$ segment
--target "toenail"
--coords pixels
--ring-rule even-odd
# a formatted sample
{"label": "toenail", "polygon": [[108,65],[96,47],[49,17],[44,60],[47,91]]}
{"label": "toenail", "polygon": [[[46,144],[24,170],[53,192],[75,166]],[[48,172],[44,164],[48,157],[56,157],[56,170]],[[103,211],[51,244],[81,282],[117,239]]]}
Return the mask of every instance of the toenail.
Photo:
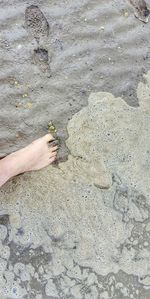
{"label": "toenail", "polygon": [[57,140],[53,140],[51,141],[47,144],[51,147],[57,146],[58,144]]}

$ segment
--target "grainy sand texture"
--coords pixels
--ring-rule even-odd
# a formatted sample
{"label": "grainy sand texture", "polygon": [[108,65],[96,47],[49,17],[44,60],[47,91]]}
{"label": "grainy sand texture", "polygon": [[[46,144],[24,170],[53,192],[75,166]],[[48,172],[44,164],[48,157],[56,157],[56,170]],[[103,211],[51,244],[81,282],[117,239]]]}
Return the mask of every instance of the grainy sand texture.
{"label": "grainy sand texture", "polygon": [[0,77],[1,101],[0,118],[1,156],[27,144],[32,140],[47,132],[49,123],[54,124],[57,129],[57,135],[61,141],[60,160],[57,166],[51,166],[39,171],[18,176],[6,183],[0,190],[0,299],[150,299],[150,293],[150,119],[150,56],[149,47],[150,25],[134,16],[135,8],[129,1],[91,1],[87,0],[67,1],[7,1],[0,1],[1,7],[0,19],[1,33],[0,38],[1,46],[0,50],[1,62]]}

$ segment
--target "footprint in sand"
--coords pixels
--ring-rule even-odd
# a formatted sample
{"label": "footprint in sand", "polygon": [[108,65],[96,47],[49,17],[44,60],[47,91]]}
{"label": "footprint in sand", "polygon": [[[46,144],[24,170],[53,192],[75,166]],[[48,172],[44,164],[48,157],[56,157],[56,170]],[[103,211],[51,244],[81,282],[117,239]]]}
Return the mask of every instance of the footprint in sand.
{"label": "footprint in sand", "polygon": [[33,5],[26,7],[25,16],[25,26],[27,30],[37,41],[39,43],[40,38],[44,36],[46,36],[45,37],[49,35],[49,24],[46,18],[42,12],[39,8],[38,6]]}
{"label": "footprint in sand", "polygon": [[34,49],[33,57],[34,61],[40,68],[43,72],[47,72],[51,73],[50,72],[49,60],[48,51],[43,48],[39,48],[39,47],[36,49]]}
{"label": "footprint in sand", "polygon": [[143,0],[129,0],[129,1],[134,8],[134,13],[135,17],[139,19],[141,21],[145,23],[147,23],[149,18],[150,13],[150,9],[147,6],[146,2]]}
{"label": "footprint in sand", "polygon": [[29,34],[36,40],[38,44],[38,48],[36,49],[34,49],[33,56],[34,63],[36,63],[40,68],[43,72],[47,72],[50,73],[49,59],[48,50],[44,49],[43,47],[39,47],[40,40],[44,37],[47,37],[49,34],[49,24],[46,18],[38,6],[33,5],[26,7],[25,16],[25,26]]}

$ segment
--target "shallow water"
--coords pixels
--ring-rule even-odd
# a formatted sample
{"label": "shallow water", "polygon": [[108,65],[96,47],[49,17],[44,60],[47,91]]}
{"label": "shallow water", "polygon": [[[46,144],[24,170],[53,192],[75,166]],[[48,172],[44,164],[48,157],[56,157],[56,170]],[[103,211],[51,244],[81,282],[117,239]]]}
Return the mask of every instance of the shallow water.
{"label": "shallow water", "polygon": [[[111,92],[116,96],[122,96],[131,105],[138,105],[136,94],[137,83],[141,80],[142,76],[150,67],[149,35],[150,31],[149,23],[145,24],[134,17],[133,8],[128,1],[91,1],[87,0],[51,1],[14,1],[0,1],[1,8],[0,21],[1,30],[0,39],[0,59],[1,63],[0,76],[1,107],[0,112],[0,138],[1,154],[9,153],[27,144],[32,140],[46,133],[49,121],[53,121],[58,130],[58,134],[64,142],[67,135],[66,128],[69,118],[87,104],[88,95],[92,92],[101,91]],[[32,55],[38,46],[36,41],[25,25],[25,9],[32,4],[38,5],[50,25],[50,35],[40,41],[40,46],[48,52],[51,71],[51,78],[48,72],[44,72]]]}

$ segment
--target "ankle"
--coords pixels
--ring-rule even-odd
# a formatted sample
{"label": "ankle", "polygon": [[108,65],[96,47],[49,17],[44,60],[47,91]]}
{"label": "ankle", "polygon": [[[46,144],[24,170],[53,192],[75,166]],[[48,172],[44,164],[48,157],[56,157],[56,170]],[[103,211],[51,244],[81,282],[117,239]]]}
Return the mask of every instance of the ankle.
{"label": "ankle", "polygon": [[19,172],[18,168],[17,167],[17,161],[14,155],[12,154],[10,154],[10,155],[6,157],[1,160],[0,161],[0,186],[2,185],[12,177],[17,175]]}

